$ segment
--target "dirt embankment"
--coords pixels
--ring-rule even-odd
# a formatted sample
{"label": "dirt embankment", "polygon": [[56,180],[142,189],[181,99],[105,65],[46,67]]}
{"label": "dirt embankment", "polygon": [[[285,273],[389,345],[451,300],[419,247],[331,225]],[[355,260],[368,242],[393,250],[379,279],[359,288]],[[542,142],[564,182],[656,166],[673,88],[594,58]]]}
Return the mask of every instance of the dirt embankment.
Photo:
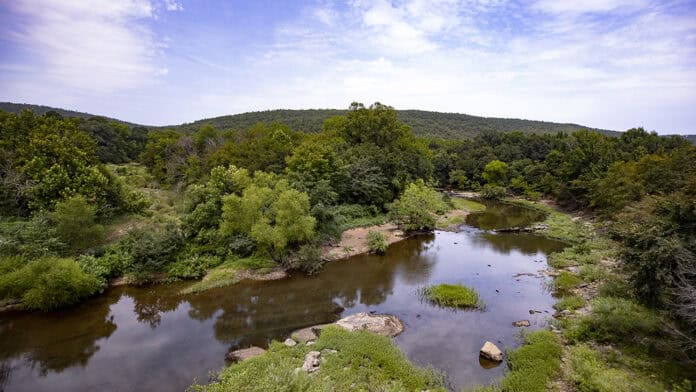
{"label": "dirt embankment", "polygon": [[385,236],[387,244],[390,245],[409,237],[393,223],[386,223],[381,225],[375,226],[363,227],[350,229],[343,232],[339,242],[334,245],[327,245],[322,247],[322,257],[328,261],[336,260],[352,256],[369,252],[367,244],[367,234],[371,231],[376,231],[381,233]]}

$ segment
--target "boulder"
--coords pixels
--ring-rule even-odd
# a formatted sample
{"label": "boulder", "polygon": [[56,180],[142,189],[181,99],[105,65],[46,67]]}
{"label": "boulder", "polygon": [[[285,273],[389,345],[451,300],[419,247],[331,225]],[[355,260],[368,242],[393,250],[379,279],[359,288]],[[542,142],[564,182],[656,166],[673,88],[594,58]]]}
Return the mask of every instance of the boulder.
{"label": "boulder", "polygon": [[252,358],[262,355],[267,351],[259,347],[253,346],[248,348],[240,349],[227,353],[226,358],[228,360],[235,362],[243,361]]}
{"label": "boulder", "polygon": [[486,359],[493,361],[499,362],[503,360],[503,354],[501,350],[494,344],[489,341],[486,341],[483,346],[480,350],[480,356]]}
{"label": "boulder", "polygon": [[290,338],[289,338],[285,340],[284,343],[285,346],[292,347],[296,345],[297,343],[296,341]]}
{"label": "boulder", "polygon": [[360,312],[346,317],[337,321],[336,325],[349,331],[366,330],[380,335],[392,337],[396,336],[402,332],[404,328],[403,324],[397,317],[390,315],[372,315],[364,312]]}
{"label": "boulder", "polygon": [[318,335],[322,329],[331,324],[321,324],[300,329],[295,331],[291,334],[291,338],[297,342],[306,344],[315,341],[318,337]]}
{"label": "boulder", "polygon": [[320,361],[321,353],[318,351],[309,351],[305,356],[305,360],[301,368],[304,371],[310,373],[319,370],[320,366]]}
{"label": "boulder", "polygon": [[513,326],[516,327],[529,327],[530,325],[530,321],[528,320],[520,320],[512,323]]}

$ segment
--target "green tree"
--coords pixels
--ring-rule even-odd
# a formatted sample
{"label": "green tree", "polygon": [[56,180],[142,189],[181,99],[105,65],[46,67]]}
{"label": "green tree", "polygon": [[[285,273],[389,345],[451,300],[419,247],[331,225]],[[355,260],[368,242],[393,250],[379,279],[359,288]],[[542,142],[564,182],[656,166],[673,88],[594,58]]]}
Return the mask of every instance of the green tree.
{"label": "green tree", "polygon": [[508,173],[508,165],[504,162],[497,160],[493,160],[486,165],[482,174],[483,178],[487,181],[488,184],[502,186],[506,185],[507,181]]}
{"label": "green tree", "polygon": [[444,212],[447,208],[446,204],[442,198],[441,194],[426,185],[421,179],[413,183],[409,184],[400,198],[390,205],[390,213],[392,218],[406,231],[426,231],[433,230],[437,221],[436,214]]}

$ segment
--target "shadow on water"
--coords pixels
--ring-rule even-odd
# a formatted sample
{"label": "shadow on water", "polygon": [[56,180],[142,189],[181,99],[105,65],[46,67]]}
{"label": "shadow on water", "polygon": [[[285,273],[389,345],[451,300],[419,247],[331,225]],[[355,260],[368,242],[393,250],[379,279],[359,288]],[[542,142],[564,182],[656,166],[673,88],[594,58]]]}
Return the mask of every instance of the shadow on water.
{"label": "shadow on water", "polygon": [[[395,340],[409,358],[422,365],[431,365],[446,372],[452,385],[459,388],[478,383],[487,383],[502,375],[505,367],[479,363],[478,350],[487,339],[504,348],[518,345],[513,320],[529,319],[535,329],[545,325],[554,300],[544,288],[543,279],[529,276],[515,277],[517,273],[534,273],[545,267],[545,255],[562,248],[563,244],[529,234],[496,234],[469,228],[463,232],[418,236],[390,246],[385,256],[362,255],[329,264],[316,276],[295,275],[287,279],[269,282],[243,282],[233,286],[185,296],[178,293],[190,283],[141,287],[118,287],[73,309],[49,313],[13,313],[0,316],[0,390],[13,391],[74,390],[184,390],[194,379],[206,383],[210,373],[224,366],[224,354],[231,349],[253,345],[266,346],[271,339],[282,339],[296,328],[334,321],[343,315],[364,311],[396,314],[406,323],[406,331]],[[436,307],[419,300],[418,290],[425,285],[444,282],[466,284],[475,288],[485,303],[485,311],[456,311]],[[542,311],[530,316],[529,309]],[[523,220],[507,217],[511,223]]]}

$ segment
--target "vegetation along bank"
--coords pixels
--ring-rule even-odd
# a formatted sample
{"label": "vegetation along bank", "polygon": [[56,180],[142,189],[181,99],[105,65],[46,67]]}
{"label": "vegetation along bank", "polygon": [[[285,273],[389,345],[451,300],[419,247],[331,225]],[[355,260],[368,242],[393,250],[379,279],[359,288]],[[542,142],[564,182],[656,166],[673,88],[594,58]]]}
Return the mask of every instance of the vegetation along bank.
{"label": "vegetation along bank", "polygon": [[[567,134],[484,133],[462,140],[415,136],[389,106],[353,104],[346,113],[326,120],[320,133],[306,133],[278,123],[260,124],[241,129],[218,129],[205,123],[193,132],[146,129],[100,118],[69,118],[50,111],[44,115],[0,113],[0,297],[6,307],[43,311],[73,305],[104,290],[110,280],[120,279],[132,284],[204,278],[189,289],[194,291],[233,283],[239,279],[286,273],[316,273],[326,260],[361,251],[384,252],[389,243],[410,233],[457,227],[478,206],[442,196],[435,188],[479,192],[482,198],[511,200],[548,213],[545,234],[571,244],[567,249],[550,257],[552,289],[559,297],[557,319],[552,329],[526,334],[524,347],[506,354],[509,372],[493,390],[530,391],[547,389],[592,391],[693,390],[696,311],[696,148],[679,137],[661,137],[637,128],[612,137],[586,130]],[[395,354],[386,360],[393,371],[372,375],[397,389],[438,387],[435,377],[413,370]],[[394,353],[387,338],[372,342],[370,335],[334,332],[322,347],[334,349],[355,338],[380,352]],[[306,348],[283,349],[265,354],[301,358]],[[362,370],[350,353],[335,364],[351,363]],[[358,229],[359,243],[342,242]],[[542,198],[552,200],[556,210],[537,200]],[[359,353],[359,358],[372,358],[370,353]],[[407,372],[418,379],[401,378]]]}

